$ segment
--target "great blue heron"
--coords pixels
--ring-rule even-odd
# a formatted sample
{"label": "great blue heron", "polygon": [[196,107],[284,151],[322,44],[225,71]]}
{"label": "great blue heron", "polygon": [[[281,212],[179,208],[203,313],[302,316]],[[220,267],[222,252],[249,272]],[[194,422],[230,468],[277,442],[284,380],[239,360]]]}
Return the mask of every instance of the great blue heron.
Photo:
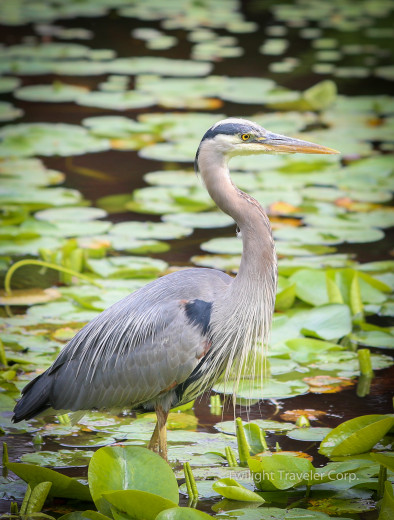
{"label": "great blue heron", "polygon": [[224,371],[227,376],[234,364],[239,375],[243,361],[259,342],[266,343],[273,313],[277,280],[277,261],[269,220],[260,204],[233,184],[229,176],[228,159],[234,155],[247,154],[295,152],[325,154],[339,153],[334,150],[316,144],[271,133],[255,123],[243,119],[229,118],[214,124],[204,135],[196,153],[195,168],[200,171],[208,192],[219,208],[235,220],[242,235],[243,253],[239,271],[235,278],[215,269],[193,268],[175,272],[151,282],[110,307],[82,328],[64,348],[50,368],[30,382],[22,391],[22,397],[15,407],[13,422],[29,419],[49,409],[66,411],[111,409],[156,410],[157,423],[148,447],[159,452],[163,458],[167,458],[166,421],[170,409],[190,401],[210,387]]}

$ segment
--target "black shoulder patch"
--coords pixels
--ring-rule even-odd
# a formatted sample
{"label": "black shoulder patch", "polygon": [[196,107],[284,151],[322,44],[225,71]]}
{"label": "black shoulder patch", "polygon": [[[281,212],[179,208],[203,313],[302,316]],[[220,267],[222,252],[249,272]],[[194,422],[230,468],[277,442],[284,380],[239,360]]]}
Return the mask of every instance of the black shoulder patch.
{"label": "black shoulder patch", "polygon": [[195,299],[185,304],[185,312],[187,317],[189,321],[192,325],[199,326],[203,335],[207,335],[209,331],[211,314],[212,308],[212,302],[207,302],[199,299]]}

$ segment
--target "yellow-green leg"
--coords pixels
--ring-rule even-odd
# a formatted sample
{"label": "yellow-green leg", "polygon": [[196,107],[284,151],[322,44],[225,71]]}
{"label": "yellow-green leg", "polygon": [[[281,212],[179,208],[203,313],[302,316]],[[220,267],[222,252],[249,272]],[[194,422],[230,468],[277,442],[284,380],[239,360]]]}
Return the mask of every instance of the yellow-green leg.
{"label": "yellow-green leg", "polygon": [[158,422],[157,422],[151,438],[148,445],[148,449],[152,450],[152,451],[156,452],[158,451],[159,439],[159,435]]}
{"label": "yellow-green leg", "polygon": [[167,438],[166,423],[168,415],[168,411],[164,411],[162,407],[158,406],[156,409],[157,420],[158,436],[158,445],[159,447],[158,452],[163,459],[167,461]]}

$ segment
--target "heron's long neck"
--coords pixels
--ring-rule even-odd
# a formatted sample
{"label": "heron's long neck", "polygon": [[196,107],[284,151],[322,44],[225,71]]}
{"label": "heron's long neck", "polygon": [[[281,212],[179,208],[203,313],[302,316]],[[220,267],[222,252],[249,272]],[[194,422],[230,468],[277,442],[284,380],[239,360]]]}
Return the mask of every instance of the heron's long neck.
{"label": "heron's long neck", "polygon": [[227,163],[227,159],[223,153],[204,150],[203,157],[199,159],[200,170],[208,192],[219,208],[231,216],[236,222],[241,232],[243,244],[243,254],[239,272],[234,282],[235,286],[241,287],[245,280],[257,284],[261,281],[266,284],[271,282],[274,292],[276,288],[276,255],[269,220],[261,205],[254,199],[235,187],[231,180]]}

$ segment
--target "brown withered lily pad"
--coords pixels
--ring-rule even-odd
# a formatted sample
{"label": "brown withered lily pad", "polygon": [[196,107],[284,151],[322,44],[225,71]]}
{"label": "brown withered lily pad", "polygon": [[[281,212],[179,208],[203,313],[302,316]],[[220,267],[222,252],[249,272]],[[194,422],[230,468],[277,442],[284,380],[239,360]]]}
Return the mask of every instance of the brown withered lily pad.
{"label": "brown withered lily pad", "polygon": [[318,376],[302,378],[310,387],[309,391],[312,393],[334,393],[339,392],[345,388],[351,386],[355,385],[355,380],[349,378],[343,377],[334,377],[327,375],[318,375]]}
{"label": "brown withered lily pad", "polygon": [[298,418],[302,416],[306,417],[310,420],[319,420],[320,417],[324,416],[327,412],[319,410],[309,409],[297,409],[295,410],[288,410],[283,413],[280,416],[282,420],[293,422],[296,422]]}

